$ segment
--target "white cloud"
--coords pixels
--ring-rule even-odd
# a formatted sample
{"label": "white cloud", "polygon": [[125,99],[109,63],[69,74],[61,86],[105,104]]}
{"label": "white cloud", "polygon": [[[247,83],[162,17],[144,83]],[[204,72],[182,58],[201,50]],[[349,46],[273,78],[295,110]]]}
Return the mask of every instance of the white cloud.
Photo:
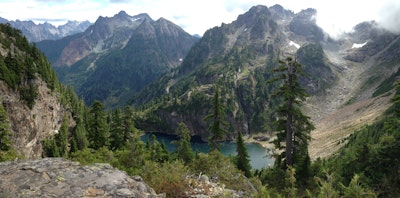
{"label": "white cloud", "polygon": [[400,1],[389,1],[388,3],[381,7],[379,14],[380,17],[377,19],[380,24],[382,24],[383,27],[391,31],[396,33],[400,33]]}
{"label": "white cloud", "polygon": [[336,35],[344,31],[350,31],[357,24],[364,21],[376,20],[382,23],[387,28],[400,27],[400,3],[393,0],[376,0],[354,1],[345,0],[327,1],[305,0],[300,1],[288,0],[205,0],[201,1],[187,0],[99,0],[20,0],[2,0],[0,3],[0,17],[12,20],[18,19],[23,20],[37,19],[37,22],[45,22],[38,19],[48,20],[56,25],[60,25],[61,21],[68,19],[71,20],[89,20],[93,22],[100,16],[112,16],[124,9],[128,14],[133,15],[141,13],[148,13],[154,20],[163,17],[181,26],[188,32],[192,34],[196,33],[201,35],[208,29],[222,24],[220,23],[229,23],[235,20],[237,16],[247,11],[253,6],[259,4],[269,6],[280,4],[286,9],[290,9],[296,13],[307,8],[316,8],[318,12],[317,19],[317,23],[326,31],[332,35]]}

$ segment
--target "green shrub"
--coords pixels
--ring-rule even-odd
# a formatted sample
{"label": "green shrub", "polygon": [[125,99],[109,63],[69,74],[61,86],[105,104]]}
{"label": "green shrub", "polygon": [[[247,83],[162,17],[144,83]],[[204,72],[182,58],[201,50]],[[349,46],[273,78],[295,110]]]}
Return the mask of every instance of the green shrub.
{"label": "green shrub", "polygon": [[109,150],[105,147],[103,147],[97,150],[86,148],[82,150],[80,150],[71,154],[71,158],[73,161],[77,161],[81,163],[80,164],[84,165],[96,163],[110,163],[114,160],[113,156],[113,152]]}
{"label": "green shrub", "polygon": [[156,192],[161,193],[166,193],[167,197],[185,197],[185,194],[189,187],[189,183],[187,175],[188,173],[188,168],[180,161],[167,162],[163,163],[158,163],[151,161],[146,161],[141,174],[144,179],[151,187],[155,189]]}
{"label": "green shrub", "polygon": [[212,179],[210,180],[215,180],[226,185],[227,188],[239,191],[240,190],[245,191],[251,193],[252,188],[250,183],[240,170],[238,170],[236,166],[230,158],[224,156],[218,151],[215,150],[207,154],[201,153],[190,163],[190,169],[194,171],[198,174],[202,173],[207,175]]}

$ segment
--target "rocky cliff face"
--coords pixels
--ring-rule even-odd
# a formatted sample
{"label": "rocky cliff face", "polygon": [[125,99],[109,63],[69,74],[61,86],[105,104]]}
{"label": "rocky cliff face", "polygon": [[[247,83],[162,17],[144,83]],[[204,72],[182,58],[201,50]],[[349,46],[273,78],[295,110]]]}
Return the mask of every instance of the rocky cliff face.
{"label": "rocky cliff face", "polygon": [[0,186],[0,195],[7,197],[140,197],[163,198],[166,194],[158,194],[144,182],[140,176],[129,177],[126,173],[113,168],[107,164],[98,164],[82,166],[78,163],[65,160],[58,158],[46,158],[38,160],[21,162],[8,162],[0,163],[0,173],[1,177]]}
{"label": "rocky cliff face", "polygon": [[[2,103],[8,114],[10,122],[10,132],[13,134],[12,139],[15,149],[27,158],[30,159],[40,158],[42,153],[42,146],[41,141],[50,135],[57,133],[65,116],[70,116],[70,113],[60,103],[57,94],[51,92],[47,86],[46,83],[39,79],[36,79],[34,83],[38,88],[38,96],[35,101],[35,104],[31,110],[23,101],[21,101],[19,93],[13,90],[2,81],[0,81],[0,98]],[[71,127],[75,125],[74,120],[69,118]]]}

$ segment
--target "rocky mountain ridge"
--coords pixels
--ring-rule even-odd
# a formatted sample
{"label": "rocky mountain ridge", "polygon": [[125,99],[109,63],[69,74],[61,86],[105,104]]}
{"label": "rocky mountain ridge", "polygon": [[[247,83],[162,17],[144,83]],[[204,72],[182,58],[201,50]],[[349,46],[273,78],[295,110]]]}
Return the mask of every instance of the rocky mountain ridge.
{"label": "rocky mountain ridge", "polygon": [[46,22],[42,24],[37,24],[32,21],[20,21],[22,20],[10,21],[0,17],[0,23],[10,23],[12,27],[16,28],[21,30],[28,40],[32,42],[37,42],[45,40],[55,40],[60,39],[64,37],[82,32],[92,24],[88,21],[69,21],[63,25],[56,27],[50,23]]}
{"label": "rocky mountain ridge", "polygon": [[[228,121],[232,127],[229,131],[241,130],[249,134],[270,132],[268,118],[274,102],[271,97],[272,89],[264,82],[271,77],[271,69],[277,65],[277,60],[287,56],[295,57],[305,67],[306,77],[301,79],[302,84],[313,96],[306,101],[305,110],[318,127],[312,134],[313,157],[324,157],[334,152],[338,147],[332,145],[341,145],[350,132],[365,123],[373,122],[389,105],[389,100],[395,79],[399,79],[399,36],[381,28],[374,22],[364,22],[355,27],[355,31],[344,35],[338,39],[331,39],[315,22],[316,9],[307,9],[295,14],[276,5],[269,8],[262,6],[254,6],[230,24],[223,24],[207,31],[199,42],[194,45],[179,67],[172,74],[163,77],[145,89],[131,100],[134,105],[156,98],[170,97],[174,99],[159,102],[155,113],[165,119],[163,125],[168,124],[174,128],[174,123],[185,122],[191,129],[192,135],[201,135],[207,141],[207,123],[202,120],[211,106],[198,101],[206,101],[212,98],[213,84],[218,83],[227,109]],[[170,134],[173,130],[166,128],[152,128],[151,130],[160,130]],[[339,116],[340,114],[352,115],[348,122]],[[330,126],[333,130],[326,130],[325,126]],[[319,156],[319,151],[327,152]],[[188,108],[194,105],[199,108]],[[335,138],[330,138],[335,134]]]}
{"label": "rocky mountain ridge", "polygon": [[[192,104],[195,102],[204,101],[212,97],[213,84],[219,84],[227,110],[229,124],[232,132],[228,138],[232,138],[239,130],[249,134],[265,131],[264,127],[272,123],[268,119],[271,109],[268,105],[272,91],[266,80],[272,77],[271,69],[277,64],[278,58],[282,56],[296,56],[305,65],[305,69],[309,75],[301,81],[312,93],[317,93],[322,91],[336,80],[331,69],[332,65],[323,52],[323,47],[321,43],[315,41],[323,32],[310,17],[316,11],[312,9],[304,10],[296,15],[280,6],[276,5],[269,8],[262,6],[254,6],[247,12],[241,15],[230,24],[223,24],[207,31],[199,42],[194,45],[179,67],[170,75],[164,76],[158,81],[133,98],[132,102],[137,105],[154,97],[162,97],[166,95],[170,98],[176,98],[178,102],[172,102],[176,107],[172,107],[170,102],[161,103],[157,113],[164,118],[166,123],[177,123],[182,121],[190,127],[193,135],[200,135],[204,140],[208,139],[207,124],[203,119],[211,107],[204,102],[203,104]],[[295,32],[300,30],[304,25],[306,30],[313,29],[305,35]],[[179,109],[181,106],[198,106],[194,108]],[[187,111],[193,109],[193,113]],[[170,131],[174,130],[164,129]]]}
{"label": "rocky mountain ridge", "polygon": [[198,39],[185,32],[182,28],[163,18],[153,21],[148,14],[142,14],[131,16],[122,11],[112,17],[99,17],[97,21],[84,32],[80,34],[74,35],[60,40],[40,42],[37,45],[46,55],[58,73],[61,81],[65,84],[72,85],[80,96],[84,98],[86,102],[90,104],[95,99],[100,100],[108,106],[122,105],[127,98],[139,90],[164,72],[179,65],[189,49]]}

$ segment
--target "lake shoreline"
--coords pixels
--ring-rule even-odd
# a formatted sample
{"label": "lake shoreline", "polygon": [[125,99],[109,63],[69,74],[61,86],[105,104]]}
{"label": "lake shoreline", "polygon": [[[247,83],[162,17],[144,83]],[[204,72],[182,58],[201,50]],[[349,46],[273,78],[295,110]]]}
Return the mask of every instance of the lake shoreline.
{"label": "lake shoreline", "polygon": [[271,141],[271,137],[269,135],[258,133],[260,134],[256,134],[248,135],[243,136],[243,139],[245,143],[254,143],[258,144],[264,148],[269,150],[273,150],[274,149],[274,145],[269,141]]}
{"label": "lake shoreline", "polygon": [[[255,142],[253,138],[243,137],[243,139],[247,139],[245,144],[247,149],[251,165],[253,169],[259,169],[266,168],[270,166],[274,163],[274,159],[268,155],[268,146],[268,141]],[[142,141],[146,142],[147,140],[152,141],[152,136],[155,135],[157,142],[163,142],[167,151],[172,153],[176,151],[177,145],[172,143],[175,140],[179,139],[177,136],[162,134],[147,133],[140,137]],[[220,152],[225,156],[237,156],[237,144],[235,140],[220,142]],[[205,142],[191,142],[191,147],[194,152],[203,153],[209,153],[209,144]]]}

